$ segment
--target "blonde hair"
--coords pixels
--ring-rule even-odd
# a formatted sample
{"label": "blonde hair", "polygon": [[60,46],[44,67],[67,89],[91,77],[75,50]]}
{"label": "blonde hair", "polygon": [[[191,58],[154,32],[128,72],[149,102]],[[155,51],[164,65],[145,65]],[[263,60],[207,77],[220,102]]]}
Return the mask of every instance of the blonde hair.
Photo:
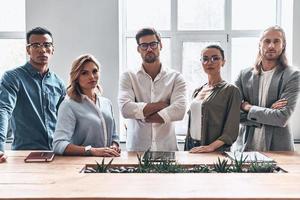
{"label": "blonde hair", "polygon": [[[283,67],[288,67],[288,63],[286,55],[286,38],[284,30],[280,26],[276,25],[274,26],[272,26],[264,30],[261,35],[259,42],[259,46],[263,39],[266,32],[273,31],[277,31],[281,33],[282,35],[283,44],[283,48],[281,54],[278,59],[279,64]],[[254,66],[254,68],[257,74],[259,74],[261,73],[262,57],[260,48],[256,58]]]}
{"label": "blonde hair", "polygon": [[[70,75],[70,79],[69,84],[67,88],[67,93],[70,98],[78,102],[82,102],[82,95],[83,93],[78,81],[80,74],[83,69],[85,64],[88,62],[93,62],[96,66],[99,72],[100,72],[100,64],[94,56],[90,54],[83,54],[85,55],[81,55],[73,61],[71,70]],[[98,83],[97,88],[100,94],[102,93],[102,89],[100,85]]]}

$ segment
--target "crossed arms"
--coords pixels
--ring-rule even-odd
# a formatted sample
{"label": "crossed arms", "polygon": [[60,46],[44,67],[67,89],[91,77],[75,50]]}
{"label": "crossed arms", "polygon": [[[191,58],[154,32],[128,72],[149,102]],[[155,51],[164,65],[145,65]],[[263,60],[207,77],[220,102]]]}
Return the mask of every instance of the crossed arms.
{"label": "crossed arms", "polygon": [[[296,106],[299,90],[300,76],[299,71],[294,71],[289,78],[286,84],[282,85],[282,90],[277,101],[273,102],[270,108],[262,107],[256,105],[252,105],[247,101],[243,98],[244,102],[241,105],[241,112],[242,110],[241,119],[241,123],[245,125],[254,126],[261,126],[261,124],[274,126],[279,127],[285,127],[287,124],[287,122],[290,117]],[[236,83],[241,92],[242,97],[245,98],[241,77],[240,77]]]}
{"label": "crossed arms", "polygon": [[131,78],[129,73],[124,73],[122,77],[120,82],[119,103],[122,115],[126,118],[142,120],[148,123],[167,123],[173,121],[181,120],[185,114],[186,108],[186,85],[181,75],[175,76],[174,83],[168,92],[170,94],[162,94],[166,96],[164,97],[170,96],[168,100],[164,101],[160,101],[148,103],[137,100],[137,91],[142,95],[146,93],[146,92],[142,85],[139,85],[137,81],[133,81],[132,77]]}

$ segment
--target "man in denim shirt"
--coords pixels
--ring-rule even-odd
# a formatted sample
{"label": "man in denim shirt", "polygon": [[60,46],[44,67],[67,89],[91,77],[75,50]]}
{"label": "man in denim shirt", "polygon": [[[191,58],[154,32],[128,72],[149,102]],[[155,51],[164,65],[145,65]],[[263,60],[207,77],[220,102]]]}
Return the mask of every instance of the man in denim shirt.
{"label": "man in denim shirt", "polygon": [[48,150],[52,149],[52,143],[57,117],[57,110],[60,103],[65,95],[65,87],[62,81],[54,73],[50,71],[48,65],[54,51],[52,35],[49,31],[41,27],[37,27],[29,31],[26,36],[27,41],[27,45],[26,49],[30,59],[25,65],[6,72],[1,79],[0,88],[0,162],[6,161],[7,156],[3,153],[4,149],[5,141],[9,119],[11,119],[11,125],[14,136],[12,145],[12,149],[17,150]]}

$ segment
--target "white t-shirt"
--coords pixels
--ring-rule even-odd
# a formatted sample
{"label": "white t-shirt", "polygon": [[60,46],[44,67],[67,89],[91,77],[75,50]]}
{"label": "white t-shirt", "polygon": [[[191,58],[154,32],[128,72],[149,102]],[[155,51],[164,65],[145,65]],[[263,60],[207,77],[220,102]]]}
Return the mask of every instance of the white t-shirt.
{"label": "white t-shirt", "polygon": [[[259,105],[257,106],[265,107],[269,89],[273,74],[274,74],[276,67],[274,69],[267,71],[262,71],[259,82]],[[265,136],[265,127],[263,124],[262,127],[258,128],[255,128],[255,129],[252,142],[251,144],[250,150],[261,151],[266,151]]]}
{"label": "white t-shirt", "polygon": [[202,122],[201,124],[202,118],[202,104],[205,99],[211,94],[213,87],[207,85],[206,84],[198,94],[197,97],[195,97],[191,103],[190,108],[190,134],[193,139],[197,140],[201,140],[201,130]]}

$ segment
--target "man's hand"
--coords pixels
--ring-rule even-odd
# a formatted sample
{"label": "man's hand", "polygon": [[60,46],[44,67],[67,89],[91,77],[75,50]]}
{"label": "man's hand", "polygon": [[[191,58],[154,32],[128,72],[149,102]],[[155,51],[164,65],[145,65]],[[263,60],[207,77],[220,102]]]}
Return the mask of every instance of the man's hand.
{"label": "man's hand", "polygon": [[119,157],[120,155],[121,154],[117,152],[114,148],[104,147],[102,148],[92,148],[91,151],[92,156],[107,157]]}
{"label": "man's hand", "polygon": [[156,113],[154,114],[153,114],[145,118],[145,121],[148,123],[164,123],[164,121],[160,116],[160,115]]}
{"label": "man's hand", "polygon": [[163,109],[169,106],[169,103],[167,102],[158,102],[154,103],[149,103],[144,107],[143,112],[144,116],[147,117],[153,114],[158,112]]}
{"label": "man's hand", "polygon": [[0,152],[0,163],[5,162],[7,160],[7,156],[1,151]]}
{"label": "man's hand", "polygon": [[241,109],[246,112],[250,112],[249,111],[251,108],[253,106],[246,101],[244,101],[241,105]]}
{"label": "man's hand", "polygon": [[278,100],[272,104],[271,108],[274,109],[280,109],[286,106],[288,102],[287,99],[280,99]]}

